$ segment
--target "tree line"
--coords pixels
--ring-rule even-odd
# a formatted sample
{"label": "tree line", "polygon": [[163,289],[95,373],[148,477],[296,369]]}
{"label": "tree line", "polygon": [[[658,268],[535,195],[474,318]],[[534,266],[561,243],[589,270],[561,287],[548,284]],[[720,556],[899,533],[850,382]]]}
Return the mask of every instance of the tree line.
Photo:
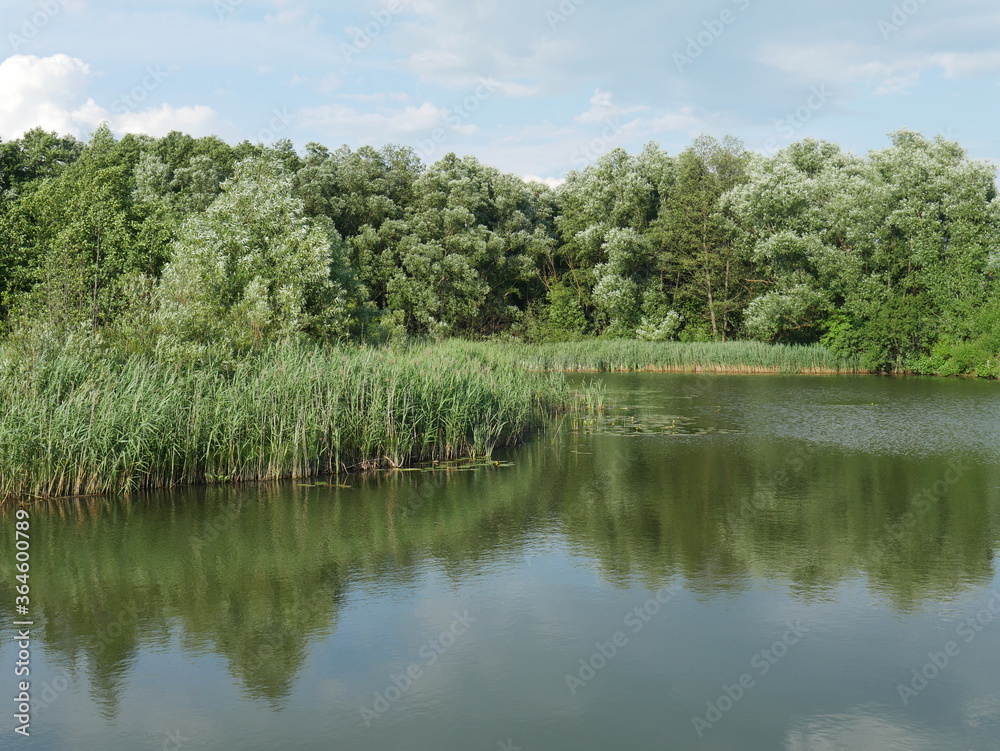
{"label": "tree line", "polygon": [[119,139],[102,126],[86,142],[37,129],[0,145],[0,322],[7,337],[85,333],[139,347],[155,342],[229,342],[240,348],[283,337],[347,340],[417,336],[569,341],[591,337],[696,341],[750,339],[778,343],[822,343],[836,352],[858,356],[868,369],[999,375],[1000,366],[1000,207],[994,166],[970,159],[957,143],[904,130],[894,132],[887,148],[858,157],[829,142],[803,139],[769,157],[748,151],[738,140],[702,137],[674,156],[651,142],[637,155],[615,148],[553,190],[453,153],[428,166],[407,146],[331,150],[311,142],[299,153],[290,142],[230,145],[214,137],[127,135]]}

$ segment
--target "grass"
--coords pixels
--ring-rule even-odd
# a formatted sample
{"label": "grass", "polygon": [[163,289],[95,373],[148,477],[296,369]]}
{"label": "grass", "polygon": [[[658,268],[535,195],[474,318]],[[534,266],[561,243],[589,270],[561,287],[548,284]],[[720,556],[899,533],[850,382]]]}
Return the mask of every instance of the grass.
{"label": "grass", "polygon": [[599,383],[583,393],[571,393],[559,371],[654,371],[736,373],[856,373],[857,364],[837,358],[821,346],[795,347],[746,342],[688,344],[601,340],[561,344],[525,345],[452,341],[387,348],[331,347],[285,343],[237,359],[210,348],[193,355],[174,350],[124,353],[72,340],[59,344],[0,347],[0,504],[19,498],[48,498],[128,492],[183,485],[314,477],[355,469],[402,466],[413,462],[489,456],[495,446],[515,444],[562,410],[601,411],[605,394]]}
{"label": "grass", "polygon": [[719,343],[648,342],[629,340],[595,340],[579,342],[530,345],[510,345],[506,354],[532,370],[575,372],[620,372],[643,371],[703,373],[741,373],[830,374],[862,372],[858,362],[835,355],[829,350],[819,345],[798,346],[774,345],[751,341],[738,341]]}
{"label": "grass", "polygon": [[48,348],[28,356],[0,350],[0,500],[114,493],[189,484],[309,477],[355,468],[400,465],[412,461],[488,455],[495,446],[514,443],[572,402],[560,375],[527,372],[508,357],[490,357],[486,349],[452,342],[439,346],[418,346],[395,350],[357,347],[327,348],[283,344],[232,363],[220,355],[187,359],[151,354],[116,356],[87,347]]}

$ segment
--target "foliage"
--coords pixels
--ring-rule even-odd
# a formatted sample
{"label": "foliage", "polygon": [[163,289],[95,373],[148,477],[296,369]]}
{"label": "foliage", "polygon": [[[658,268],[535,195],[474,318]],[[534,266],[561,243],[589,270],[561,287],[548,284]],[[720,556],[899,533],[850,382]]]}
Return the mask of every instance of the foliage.
{"label": "foliage", "polygon": [[354,466],[399,466],[409,461],[488,455],[494,446],[511,443],[569,402],[559,376],[527,373],[514,359],[484,348],[457,342],[435,347],[417,346],[399,349],[323,347],[282,341],[232,360],[230,350],[213,345],[193,353],[162,345],[150,353],[126,354],[75,336],[66,341],[33,339],[20,348],[0,348],[0,398],[7,407],[0,416],[0,501],[21,495],[52,496],[129,491],[180,484],[314,476]]}
{"label": "foliage", "polygon": [[603,339],[582,342],[509,345],[504,348],[504,354],[532,370],[555,371],[629,371],[834,374],[858,372],[861,368],[856,358],[840,356],[819,345],[771,345],[754,341],[705,342],[685,342],[614,340]]}
{"label": "foliage", "polygon": [[452,332],[490,333],[511,326],[524,304],[526,287],[534,277],[533,257],[544,253],[549,240],[544,229],[534,226],[534,195],[521,180],[484,166],[472,158],[459,159],[452,153],[418,176],[415,186],[417,196],[402,219],[385,222],[383,235],[394,258],[393,269],[386,283],[386,305],[400,315],[410,333],[439,336]]}
{"label": "foliage", "polygon": [[63,337],[86,330],[140,350],[162,335],[199,347],[221,339],[243,348],[294,334],[326,339],[425,336],[570,341],[579,338],[714,341],[747,338],[775,344],[822,344],[872,370],[992,375],[991,315],[1000,308],[1000,204],[992,165],[970,160],[959,144],[905,130],[892,133],[889,147],[857,157],[830,143],[805,139],[769,157],[748,153],[736,139],[699,138],[675,156],[650,143],[637,155],[615,148],[553,190],[454,154],[426,166],[408,146],[330,150],[312,142],[300,156],[288,140],[265,146],[184,135],[115,137],[103,126],[85,143],[36,129],[0,146],[0,331]]}
{"label": "foliage", "polygon": [[305,220],[301,201],[291,194],[291,177],[275,162],[262,157],[239,162],[232,178],[223,185],[221,194],[202,215],[191,216],[182,227],[173,259],[164,270],[160,291],[160,322],[165,332],[180,339],[203,342],[228,341],[245,346],[302,332],[321,337],[345,338],[360,311],[360,291],[347,264],[342,241],[328,222]]}
{"label": "foliage", "polygon": [[532,342],[547,342],[572,341],[581,339],[588,329],[588,322],[579,299],[579,291],[560,282],[554,282],[548,291],[546,297],[546,304],[529,311],[526,327],[526,339]]}
{"label": "foliage", "polygon": [[675,311],[671,310],[658,322],[644,317],[636,333],[637,338],[644,341],[665,341],[676,339],[683,322],[683,317]]}

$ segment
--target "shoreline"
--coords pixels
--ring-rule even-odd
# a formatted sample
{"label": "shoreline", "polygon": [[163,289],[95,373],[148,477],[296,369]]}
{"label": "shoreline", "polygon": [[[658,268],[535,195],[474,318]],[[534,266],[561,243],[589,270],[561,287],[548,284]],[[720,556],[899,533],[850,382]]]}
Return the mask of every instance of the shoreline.
{"label": "shoreline", "polygon": [[414,342],[385,347],[280,344],[236,358],[211,348],[195,359],[179,361],[155,352],[126,354],[89,345],[59,348],[9,362],[0,372],[0,396],[10,407],[0,420],[0,509],[20,503],[114,495],[180,487],[348,476],[359,470],[407,468],[425,460],[484,459],[496,448],[520,445],[564,412],[602,412],[605,398],[599,382],[582,390],[567,383],[563,376],[638,373],[707,375],[951,377],[902,372],[884,374],[866,371],[818,346],[769,345],[756,342],[700,343],[658,343],[612,340],[552,344],[492,343],[447,340],[440,343]]}

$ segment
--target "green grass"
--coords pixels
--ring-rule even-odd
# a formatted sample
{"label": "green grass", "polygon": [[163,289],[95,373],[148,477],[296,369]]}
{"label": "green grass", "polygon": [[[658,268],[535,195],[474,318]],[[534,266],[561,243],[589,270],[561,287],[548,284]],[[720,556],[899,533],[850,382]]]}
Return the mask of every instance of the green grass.
{"label": "green grass", "polygon": [[451,341],[441,346],[417,346],[394,350],[381,348],[324,348],[285,344],[234,362],[217,355],[185,358],[155,354],[112,355],[87,346],[42,349],[30,355],[0,349],[0,503],[23,496],[46,497],[111,493],[187,484],[308,477],[355,468],[401,465],[409,461],[488,455],[495,446],[515,443],[572,401],[560,375],[527,372],[508,357],[492,357],[486,349]]}
{"label": "green grass", "polygon": [[751,341],[738,341],[719,343],[648,342],[629,340],[605,340],[596,339],[578,342],[531,345],[509,345],[505,354],[533,370],[552,371],[583,371],[600,372],[633,371],[747,373],[828,374],[860,372],[859,362],[834,355],[830,350],[818,345],[799,346],[774,345]]}
{"label": "green grass", "polygon": [[837,358],[822,347],[788,347],[749,342],[699,344],[598,340],[561,344],[527,345],[452,341],[387,348],[315,346],[285,343],[236,359],[212,348],[192,354],[177,350],[128,353],[73,340],[67,343],[0,347],[0,503],[23,497],[45,498],[126,492],[181,485],[313,477],[355,469],[398,466],[417,461],[489,456],[495,446],[515,444],[561,410],[601,411],[604,395],[599,384],[584,393],[571,393],[559,371],[661,371],[767,373],[832,373],[857,371],[857,364]]}

